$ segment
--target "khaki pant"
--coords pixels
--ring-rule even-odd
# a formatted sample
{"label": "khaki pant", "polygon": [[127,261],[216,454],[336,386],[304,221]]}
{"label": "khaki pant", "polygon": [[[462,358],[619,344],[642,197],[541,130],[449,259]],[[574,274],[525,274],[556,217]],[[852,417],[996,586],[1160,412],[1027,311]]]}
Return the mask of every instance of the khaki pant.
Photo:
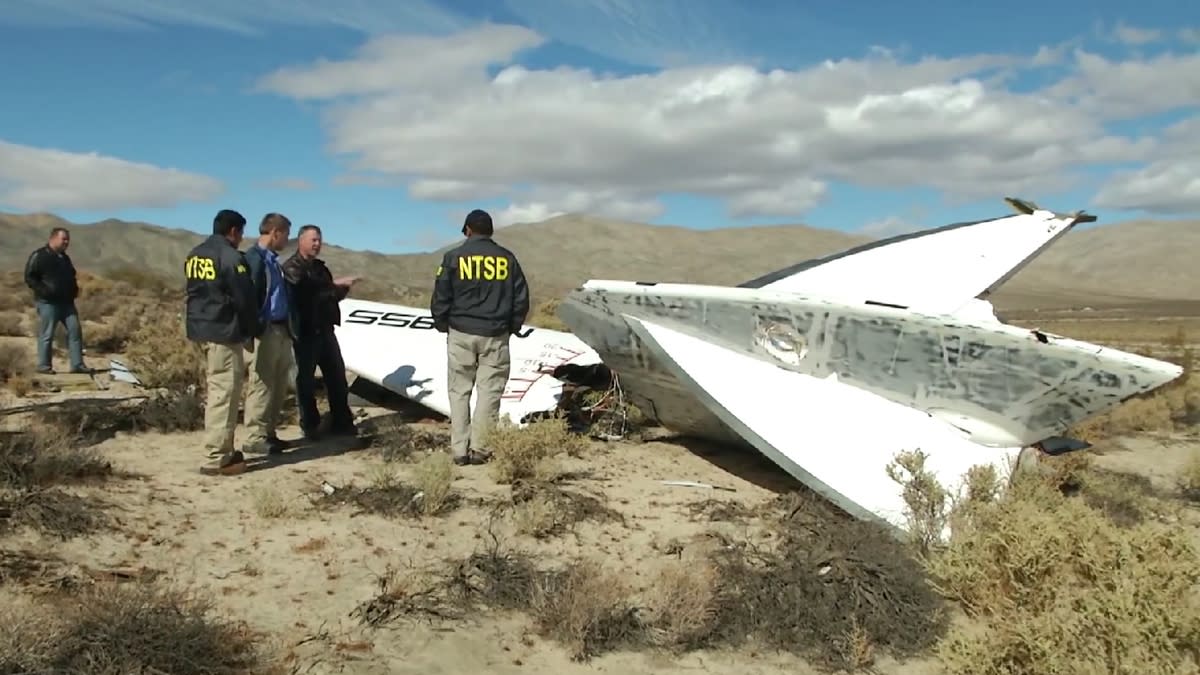
{"label": "khaki pant", "polygon": [[[454,457],[465,457],[469,450],[483,450],[486,437],[498,419],[502,395],[510,373],[509,336],[485,337],[467,334],[450,329],[448,333],[448,387],[451,418],[451,447]],[[474,413],[470,409],[470,397],[477,384],[478,392]]]}
{"label": "khaki pant", "polygon": [[234,450],[234,435],[237,424],[239,405],[243,388],[245,363],[242,343],[232,344],[205,343],[206,361],[206,398],[204,446],[210,451],[228,452]]}
{"label": "khaki pant", "polygon": [[293,351],[291,338],[286,326],[282,324],[268,324],[264,333],[255,343],[248,362],[248,374],[246,383],[245,420],[248,429],[246,444],[263,443],[275,435],[285,397],[290,385],[290,376],[293,363]]}

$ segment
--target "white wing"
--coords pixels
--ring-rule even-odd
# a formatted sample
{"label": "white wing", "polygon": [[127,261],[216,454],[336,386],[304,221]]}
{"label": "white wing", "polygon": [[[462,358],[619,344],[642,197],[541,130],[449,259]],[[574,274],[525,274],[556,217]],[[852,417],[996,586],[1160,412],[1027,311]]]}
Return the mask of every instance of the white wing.
{"label": "white wing", "polygon": [[905,507],[900,486],[889,478],[885,469],[899,451],[921,449],[927,456],[926,465],[948,489],[956,489],[968,469],[975,464],[993,464],[1005,477],[1020,448],[988,448],[972,442],[949,426],[923,413],[829,378],[817,378],[789,371],[755,358],[726,349],[666,327],[625,315],[625,320],[659,362],[694,393],[708,409],[748,442],[800,481],[847,512],[860,518],[877,519],[899,528],[905,528]]}
{"label": "white wing", "polygon": [[[347,369],[365,379],[444,415],[449,416],[447,366],[447,336],[434,330],[431,316],[427,310],[385,303],[346,299],[341,302],[342,322],[336,331]],[[588,364],[600,362],[596,352],[571,334],[526,325],[519,334],[510,338],[512,369],[501,404],[501,414],[519,423],[526,414],[555,409],[563,383],[542,371],[565,363]]]}
{"label": "white wing", "polygon": [[1093,222],[1095,217],[1083,213],[1057,214],[1018,200],[1008,200],[1021,212],[1017,215],[975,222],[958,223],[869,243],[835,255],[798,264],[744,283],[740,287],[792,292],[818,297],[833,298],[846,302],[884,304],[932,314],[956,314],[976,297],[988,295],[1018,272],[1056,240],[1081,222]]}

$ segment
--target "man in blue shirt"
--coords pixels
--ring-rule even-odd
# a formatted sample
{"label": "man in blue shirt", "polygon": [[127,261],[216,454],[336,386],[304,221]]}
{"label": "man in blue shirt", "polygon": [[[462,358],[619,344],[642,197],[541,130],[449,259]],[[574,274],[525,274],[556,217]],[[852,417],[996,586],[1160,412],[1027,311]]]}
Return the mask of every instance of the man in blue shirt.
{"label": "man in blue shirt", "polygon": [[261,332],[245,346],[250,353],[245,406],[245,420],[248,430],[244,445],[249,451],[274,454],[282,451],[286,445],[276,434],[283,403],[290,386],[293,363],[293,341],[298,332],[297,315],[280,267],[279,252],[285,249],[290,238],[291,221],[281,214],[269,213],[261,220],[259,240],[245,254],[257,295]]}

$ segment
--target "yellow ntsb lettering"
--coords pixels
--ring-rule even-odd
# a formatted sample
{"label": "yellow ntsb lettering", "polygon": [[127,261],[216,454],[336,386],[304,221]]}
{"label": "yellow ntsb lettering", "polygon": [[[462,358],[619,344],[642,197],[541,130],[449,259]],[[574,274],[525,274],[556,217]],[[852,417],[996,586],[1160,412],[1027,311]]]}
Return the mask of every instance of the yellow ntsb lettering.
{"label": "yellow ntsb lettering", "polygon": [[460,256],[458,262],[458,272],[460,280],[473,280],[500,281],[506,280],[509,275],[509,262],[505,256],[474,255],[472,256]]}
{"label": "yellow ntsb lettering", "polygon": [[216,266],[214,261],[210,258],[195,256],[191,256],[186,260],[185,267],[185,275],[187,279],[191,279],[207,281],[212,281],[216,280]]}

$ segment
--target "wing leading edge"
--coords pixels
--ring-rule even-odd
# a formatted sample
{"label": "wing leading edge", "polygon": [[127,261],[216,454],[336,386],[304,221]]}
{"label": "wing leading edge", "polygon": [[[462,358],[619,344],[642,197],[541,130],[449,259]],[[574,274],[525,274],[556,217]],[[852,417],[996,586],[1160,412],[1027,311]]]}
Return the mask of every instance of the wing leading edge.
{"label": "wing leading edge", "polygon": [[906,510],[901,487],[888,477],[886,467],[900,451],[921,449],[927,456],[926,465],[948,489],[955,490],[970,466],[992,464],[1006,477],[1021,448],[988,448],[972,442],[948,425],[918,411],[837,381],[836,377],[818,378],[785,370],[767,362],[720,347],[673,329],[627,315],[622,316],[647,349],[712,413],[737,434],[801,482],[851,515],[884,523],[900,530],[906,527]]}
{"label": "wing leading edge", "polygon": [[1016,215],[978,221],[953,224],[876,241],[834,255],[797,264],[740,284],[744,288],[757,288],[844,299],[849,301],[888,304],[932,314],[953,314],[967,307],[976,297],[986,297],[1031,262],[1050,245],[1081,222],[1094,222],[1097,217],[1083,213],[1059,214],[1011,197],[1007,202],[1017,211]]}

